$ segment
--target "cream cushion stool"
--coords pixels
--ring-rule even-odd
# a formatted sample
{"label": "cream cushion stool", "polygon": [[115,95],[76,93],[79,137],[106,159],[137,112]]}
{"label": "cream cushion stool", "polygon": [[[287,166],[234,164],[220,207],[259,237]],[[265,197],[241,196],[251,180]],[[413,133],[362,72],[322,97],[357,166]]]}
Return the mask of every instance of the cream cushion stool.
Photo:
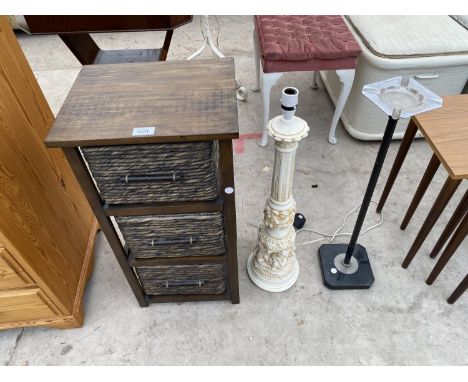
{"label": "cream cushion stool", "polygon": [[[468,29],[450,16],[346,16],[345,20],[359,43],[362,51],[357,61],[354,80],[349,98],[340,117],[348,133],[355,138],[363,140],[382,140],[386,118],[371,102],[361,95],[362,87],[367,84],[398,76],[413,78],[424,86],[440,96],[460,94],[468,79]],[[339,73],[332,71],[322,71],[321,75],[323,82],[331,97],[337,106],[341,86]],[[409,120],[400,118],[393,137],[398,139],[402,138]]]}
{"label": "cream cushion stool", "polygon": [[[354,74],[354,69],[360,50],[359,45],[343,20],[341,16],[254,16],[255,27],[254,34],[254,49],[256,73],[256,85],[252,90],[259,90],[261,85],[263,100],[263,133],[259,145],[266,146],[267,142],[267,132],[266,128],[269,118],[269,106],[271,89],[285,72],[305,71],[336,70],[342,83],[340,94],[329,135],[329,143],[336,143],[335,132],[336,126],[352,85]],[[316,84],[316,78],[314,74],[314,84]]]}

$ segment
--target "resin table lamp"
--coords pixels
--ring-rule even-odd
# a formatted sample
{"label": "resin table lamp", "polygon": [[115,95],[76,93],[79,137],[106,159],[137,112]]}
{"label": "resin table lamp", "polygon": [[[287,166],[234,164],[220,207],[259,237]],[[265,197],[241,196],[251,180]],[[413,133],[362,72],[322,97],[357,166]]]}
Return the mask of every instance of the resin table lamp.
{"label": "resin table lamp", "polygon": [[349,244],[324,244],[319,249],[319,257],[324,284],[331,289],[368,289],[373,284],[374,278],[366,249],[357,243],[358,238],[383,164],[397,123],[400,118],[407,118],[420,113],[441,107],[442,99],[414,80],[409,78],[404,78],[400,76],[364,86],[362,93],[389,116],[384,134],[360,210]]}
{"label": "resin table lamp", "polygon": [[300,140],[307,136],[309,128],[305,121],[295,116],[299,93],[297,89],[289,87],[282,90],[281,103],[282,115],[273,118],[268,124],[268,133],[275,141],[275,156],[271,190],[265,206],[263,223],[259,228],[257,244],[254,251],[250,256],[247,263],[247,269],[250,279],[260,288],[270,292],[280,292],[288,289],[296,282],[299,272],[299,267],[295,253],[295,238],[296,234],[293,227],[295,212],[295,202],[292,196],[292,184],[296,151]]}

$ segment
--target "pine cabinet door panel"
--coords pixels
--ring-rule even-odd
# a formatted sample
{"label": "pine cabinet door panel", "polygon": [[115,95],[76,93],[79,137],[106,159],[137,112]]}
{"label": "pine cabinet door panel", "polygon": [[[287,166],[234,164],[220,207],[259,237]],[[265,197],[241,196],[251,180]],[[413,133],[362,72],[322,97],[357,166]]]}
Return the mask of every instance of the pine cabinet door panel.
{"label": "pine cabinet door panel", "polygon": [[39,288],[34,287],[4,291],[0,291],[0,324],[4,323],[34,319],[43,319],[52,318],[56,316],[54,312],[41,297]]}
{"label": "pine cabinet door panel", "polygon": [[15,261],[8,252],[5,248],[0,248],[0,290],[19,288],[34,284],[30,278]]}

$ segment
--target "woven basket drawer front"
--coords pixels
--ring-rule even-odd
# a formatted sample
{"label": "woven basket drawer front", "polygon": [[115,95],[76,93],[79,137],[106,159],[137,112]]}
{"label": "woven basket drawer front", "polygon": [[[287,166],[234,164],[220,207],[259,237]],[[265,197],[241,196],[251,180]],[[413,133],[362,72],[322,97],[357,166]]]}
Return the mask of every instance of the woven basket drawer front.
{"label": "woven basket drawer front", "polygon": [[121,204],[163,202],[214,200],[218,194],[218,146],[216,141],[201,142],[106,146],[82,147],[82,151],[99,189],[102,199],[111,204]]}
{"label": "woven basket drawer front", "polygon": [[226,288],[225,273],[225,265],[221,264],[204,264],[200,265],[177,265],[150,267],[136,267],[135,270],[146,294],[151,295],[192,294],[219,294],[224,293]]}
{"label": "woven basket drawer front", "polygon": [[223,220],[221,212],[212,213],[182,214],[116,217],[119,228],[127,245],[135,258],[173,257],[192,256],[217,256],[226,253]]}

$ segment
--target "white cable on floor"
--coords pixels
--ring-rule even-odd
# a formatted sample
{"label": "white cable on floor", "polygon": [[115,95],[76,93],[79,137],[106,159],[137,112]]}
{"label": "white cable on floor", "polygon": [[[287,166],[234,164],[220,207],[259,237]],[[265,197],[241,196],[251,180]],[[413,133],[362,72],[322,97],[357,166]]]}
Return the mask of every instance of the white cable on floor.
{"label": "white cable on floor", "polygon": [[[304,231],[315,233],[324,236],[324,237],[317,239],[308,241],[301,243],[297,243],[296,246],[309,244],[325,240],[331,242],[338,236],[351,236],[353,233],[344,232],[340,232],[344,227],[349,216],[359,209],[362,203],[360,203],[351,210],[344,218],[342,224],[333,234],[329,234],[323,233],[319,231],[314,230],[305,228],[300,229],[295,233],[297,234],[301,232],[306,232]],[[378,223],[368,228],[361,232],[359,236],[361,236],[383,224],[384,220],[383,212],[380,212],[381,219]],[[372,200],[371,203],[377,204],[378,203]]]}

